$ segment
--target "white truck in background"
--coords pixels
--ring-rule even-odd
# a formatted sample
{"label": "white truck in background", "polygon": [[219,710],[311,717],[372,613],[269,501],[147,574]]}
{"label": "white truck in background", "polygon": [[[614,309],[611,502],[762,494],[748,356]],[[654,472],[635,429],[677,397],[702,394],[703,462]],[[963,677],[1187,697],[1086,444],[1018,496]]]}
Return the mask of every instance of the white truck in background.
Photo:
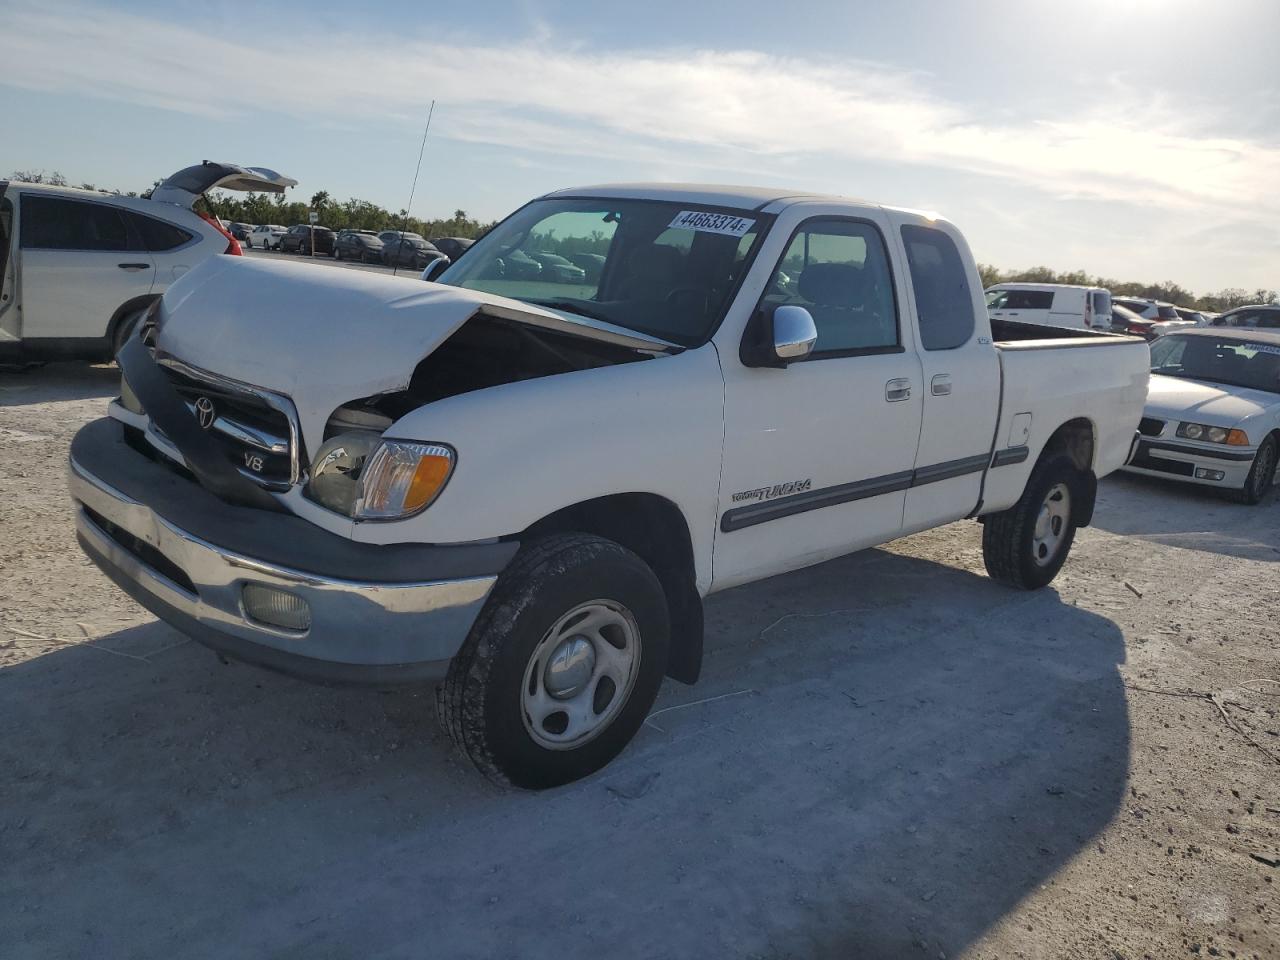
{"label": "white truck in background", "polygon": [[[82,548],[123,589],[170,624],[227,656],[327,680],[439,682],[438,714],[456,743],[486,776],[530,789],[559,785],[596,771],[627,745],[648,712],[664,675],[693,683],[701,667],[704,596],[967,517],[980,521],[989,574],[1017,588],[1038,588],[1053,580],[1093,508],[1097,479],[1122,466],[1129,453],[1148,388],[1148,346],[1132,338],[988,321],[975,263],[959,230],[936,216],[840,198],[744,188],[640,184],[564,190],[520,208],[452,263],[431,266],[434,282],[233,257],[217,257],[175,282],[122,350],[123,395],[71,445],[70,482]],[[598,259],[593,270],[542,276],[535,254]]]}

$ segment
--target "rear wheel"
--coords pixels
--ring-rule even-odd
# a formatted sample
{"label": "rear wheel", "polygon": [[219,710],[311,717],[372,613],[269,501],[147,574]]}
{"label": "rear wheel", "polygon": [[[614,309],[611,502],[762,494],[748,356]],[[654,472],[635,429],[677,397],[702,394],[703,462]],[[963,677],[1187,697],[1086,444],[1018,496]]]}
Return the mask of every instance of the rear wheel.
{"label": "rear wheel", "polygon": [[616,543],[595,536],[572,534],[548,537],[525,546],[501,577],[451,667],[437,699],[440,721],[453,740],[483,774],[497,782],[532,789],[555,787],[591,774],[611,761],[633,737],[653,704],[665,670],[670,621],[663,590],[652,570],[636,555]]}
{"label": "rear wheel", "polygon": [[1050,583],[1062,567],[1073,543],[1076,529],[1074,507],[1079,498],[1079,473],[1073,461],[1063,454],[1041,460],[1033,469],[1021,498],[1013,507],[985,518],[983,530],[983,553],[986,570],[993,579],[1019,589],[1037,589]]}
{"label": "rear wheel", "polygon": [[1266,438],[1259,447],[1251,469],[1241,490],[1232,492],[1233,497],[1237,502],[1250,505],[1258,504],[1274,484],[1280,447],[1277,443],[1276,437],[1273,435]]}

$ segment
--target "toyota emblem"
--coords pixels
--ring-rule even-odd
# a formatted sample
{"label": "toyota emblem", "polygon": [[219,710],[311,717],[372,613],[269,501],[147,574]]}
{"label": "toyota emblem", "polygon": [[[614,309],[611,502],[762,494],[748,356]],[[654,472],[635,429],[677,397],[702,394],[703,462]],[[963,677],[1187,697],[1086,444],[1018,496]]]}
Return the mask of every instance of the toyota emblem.
{"label": "toyota emblem", "polygon": [[206,430],[210,429],[215,421],[216,417],[216,411],[213,402],[207,397],[201,396],[195,401],[194,410],[200,426]]}

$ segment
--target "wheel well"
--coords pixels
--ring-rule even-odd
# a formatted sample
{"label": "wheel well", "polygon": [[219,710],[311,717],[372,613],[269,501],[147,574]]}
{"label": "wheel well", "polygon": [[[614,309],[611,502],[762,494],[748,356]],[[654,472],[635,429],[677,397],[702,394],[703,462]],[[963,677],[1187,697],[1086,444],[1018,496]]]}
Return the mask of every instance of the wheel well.
{"label": "wheel well", "polygon": [[1077,418],[1062,424],[1049,438],[1040,455],[1041,460],[1064,453],[1072,460],[1080,474],[1079,486],[1075,493],[1080,503],[1077,526],[1089,526],[1096,501],[1097,479],[1093,469],[1095,446],[1095,436],[1093,424],[1085,418]]}
{"label": "wheel well", "polygon": [[112,317],[107,328],[106,337],[109,350],[114,350],[116,335],[121,323],[133,314],[144,310],[161,297],[161,294],[149,294],[131,299],[120,306]]}
{"label": "wheel well", "polygon": [[589,533],[609,539],[629,549],[646,562],[655,573],[666,595],[671,619],[671,639],[667,675],[685,683],[695,683],[701,668],[703,637],[702,603],[697,591],[692,544],[687,522],[678,507],[669,500],[654,494],[626,493],[589,500],[562,509],[534,523],[520,535],[521,539],[568,532]]}

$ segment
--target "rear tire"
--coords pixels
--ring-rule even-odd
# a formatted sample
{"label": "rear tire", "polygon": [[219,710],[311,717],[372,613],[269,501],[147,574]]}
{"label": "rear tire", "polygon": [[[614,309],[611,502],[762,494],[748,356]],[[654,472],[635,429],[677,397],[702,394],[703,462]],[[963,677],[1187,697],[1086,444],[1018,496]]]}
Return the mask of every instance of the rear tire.
{"label": "rear tire", "polygon": [[983,529],[983,554],[985,567],[991,578],[1012,587],[1028,590],[1043,588],[1054,579],[1068,556],[1075,534],[1075,505],[1083,500],[1079,473],[1073,461],[1065,455],[1053,455],[1038,462],[1032,471],[1021,498],[1012,508],[985,517]]}
{"label": "rear tire", "polygon": [[1250,505],[1256,505],[1264,498],[1274,483],[1277,467],[1277,460],[1280,453],[1275,435],[1267,437],[1259,447],[1251,469],[1241,490],[1231,492],[1232,499],[1239,503]]}
{"label": "rear tire", "polygon": [[575,781],[604,767],[627,745],[645,719],[660,687],[666,666],[670,627],[664,591],[651,569],[633,553],[613,541],[584,534],[554,535],[525,545],[501,576],[452,664],[437,697],[438,716],[445,730],[481,773],[497,783],[529,789],[545,789]]}

